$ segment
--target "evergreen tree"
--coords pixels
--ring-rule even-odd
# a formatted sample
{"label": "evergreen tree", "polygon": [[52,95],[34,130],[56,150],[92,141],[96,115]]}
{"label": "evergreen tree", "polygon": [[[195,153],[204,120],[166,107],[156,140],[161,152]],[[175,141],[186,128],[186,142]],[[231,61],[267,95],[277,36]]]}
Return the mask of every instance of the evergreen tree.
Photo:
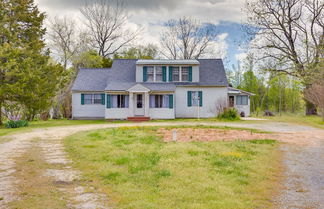
{"label": "evergreen tree", "polygon": [[59,78],[63,71],[60,65],[50,64],[49,50],[46,50],[44,41],[45,29],[43,25],[45,14],[39,11],[33,0],[9,0],[0,2],[0,77],[1,81],[0,92],[0,106],[7,101],[11,101],[18,102],[24,109],[26,119],[31,120],[38,114],[48,110],[53,96],[54,96],[59,84]]}

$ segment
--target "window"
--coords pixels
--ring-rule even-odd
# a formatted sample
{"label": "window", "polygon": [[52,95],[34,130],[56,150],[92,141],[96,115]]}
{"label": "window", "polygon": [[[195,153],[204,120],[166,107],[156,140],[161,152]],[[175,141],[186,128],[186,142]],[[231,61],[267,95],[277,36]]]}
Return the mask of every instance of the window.
{"label": "window", "polygon": [[236,105],[248,105],[248,96],[246,95],[239,95],[241,96],[236,96]]}
{"label": "window", "polygon": [[157,82],[162,82],[163,77],[162,66],[157,66],[155,70],[155,75],[156,73],[155,80]]}
{"label": "window", "polygon": [[143,95],[141,94],[137,94],[137,108],[143,108]]}
{"label": "window", "polygon": [[154,80],[154,67],[147,67],[147,81],[149,82],[153,82]]}
{"label": "window", "polygon": [[117,95],[117,108],[125,108],[126,104],[125,103],[125,99],[126,95]]}
{"label": "window", "polygon": [[150,108],[170,108],[170,95],[150,95]]}
{"label": "window", "polygon": [[198,106],[199,102],[199,92],[197,91],[193,91],[192,94],[192,98],[191,96],[192,102],[192,106]]}
{"label": "window", "polygon": [[163,106],[163,95],[155,95],[155,108],[162,108]]}
{"label": "window", "polygon": [[203,105],[203,92],[201,91],[188,91],[187,93],[187,97],[188,107],[194,106],[198,106],[202,107]]}
{"label": "window", "polygon": [[100,94],[84,94],[84,104],[102,104],[102,95]]}
{"label": "window", "polygon": [[94,104],[101,104],[102,100],[101,94],[94,94]]}
{"label": "window", "polygon": [[112,95],[110,96],[111,100],[111,105],[112,103],[111,107],[114,108],[128,108],[129,103],[128,99],[129,101],[129,96],[127,95]]}
{"label": "window", "polygon": [[173,68],[172,73],[172,81],[177,82],[181,81],[180,80],[180,78],[179,74],[180,76],[179,67],[173,67],[172,70]]}
{"label": "window", "polygon": [[182,67],[181,72],[181,77],[182,77],[181,81],[186,82],[190,81],[189,80],[189,67]]}
{"label": "window", "polygon": [[84,104],[92,104],[92,94],[85,94],[84,97]]}

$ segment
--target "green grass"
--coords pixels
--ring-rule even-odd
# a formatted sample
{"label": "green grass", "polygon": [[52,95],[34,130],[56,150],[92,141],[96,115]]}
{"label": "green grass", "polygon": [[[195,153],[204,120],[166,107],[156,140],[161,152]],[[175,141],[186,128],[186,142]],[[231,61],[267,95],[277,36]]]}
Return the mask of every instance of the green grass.
{"label": "green grass", "polygon": [[261,117],[272,121],[285,122],[292,123],[300,125],[312,126],[313,127],[320,128],[324,129],[324,122],[321,116],[305,116],[305,115],[300,113],[298,114],[289,114],[287,113],[282,115],[277,115],[273,117]]}
{"label": "green grass", "polygon": [[26,132],[30,131],[37,128],[44,128],[62,126],[80,125],[93,124],[99,124],[108,123],[104,120],[69,120],[63,119],[65,120],[56,120],[40,121],[36,121],[30,122],[28,127],[19,128],[15,129],[6,128],[3,126],[1,127],[0,125],[0,137],[3,136],[17,133]]}
{"label": "green grass", "polygon": [[83,172],[85,182],[92,185],[100,191],[106,193],[111,201],[112,206],[123,209],[147,209],[151,208],[164,209],[176,208],[181,209],[192,209],[221,208],[227,209],[254,208],[271,208],[271,198],[276,186],[276,176],[280,170],[279,166],[280,153],[277,149],[277,143],[272,140],[268,140],[245,142],[192,142],[184,143],[178,142],[164,143],[156,135],[156,128],[127,127],[115,129],[109,129],[78,133],[65,139],[66,149],[74,162],[74,166]]}

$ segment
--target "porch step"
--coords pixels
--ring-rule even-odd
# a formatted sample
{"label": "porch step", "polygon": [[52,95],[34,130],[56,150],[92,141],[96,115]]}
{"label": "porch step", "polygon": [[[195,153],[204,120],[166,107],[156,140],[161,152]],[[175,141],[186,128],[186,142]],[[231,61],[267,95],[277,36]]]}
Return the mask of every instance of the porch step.
{"label": "porch step", "polygon": [[128,121],[137,122],[143,122],[151,120],[150,119],[150,117],[144,117],[138,116],[140,117],[128,117],[127,119]]}

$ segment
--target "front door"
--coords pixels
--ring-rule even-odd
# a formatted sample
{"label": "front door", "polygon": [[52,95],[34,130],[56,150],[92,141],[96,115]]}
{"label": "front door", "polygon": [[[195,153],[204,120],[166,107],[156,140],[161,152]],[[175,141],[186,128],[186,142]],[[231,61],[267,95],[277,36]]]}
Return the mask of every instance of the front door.
{"label": "front door", "polygon": [[144,94],[135,94],[135,116],[143,116],[145,115],[144,104]]}
{"label": "front door", "polygon": [[229,96],[229,107],[234,107],[234,96]]}

